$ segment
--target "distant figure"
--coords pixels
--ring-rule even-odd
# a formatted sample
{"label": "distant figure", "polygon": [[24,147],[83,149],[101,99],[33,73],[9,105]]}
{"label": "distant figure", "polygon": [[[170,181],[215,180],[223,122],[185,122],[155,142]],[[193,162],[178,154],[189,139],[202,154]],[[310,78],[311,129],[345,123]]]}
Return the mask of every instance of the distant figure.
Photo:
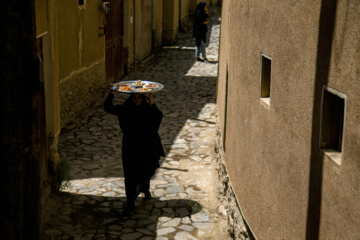
{"label": "distant figure", "polygon": [[197,6],[195,10],[194,24],[193,29],[193,37],[196,38],[196,47],[195,56],[197,59],[197,61],[203,61],[200,57],[200,52],[201,52],[204,62],[208,62],[207,58],[206,57],[206,48],[205,50],[207,39],[206,41],[207,27],[208,21],[207,23],[208,13],[206,3],[207,2],[201,1]]}
{"label": "distant figure", "polygon": [[111,89],[104,103],[104,109],[106,112],[117,116],[123,136],[122,145],[122,161],[124,170],[125,182],[125,187],[127,199],[127,206],[121,214],[121,218],[127,216],[135,210],[135,200],[141,192],[145,194],[145,199],[150,199],[151,195],[149,190],[151,177],[155,174],[155,170],[160,167],[159,160],[161,156],[165,156],[158,130],[162,120],[162,114],[153,101],[153,92],[147,97],[143,94],[131,94],[129,98],[121,105],[113,105],[114,96]]}

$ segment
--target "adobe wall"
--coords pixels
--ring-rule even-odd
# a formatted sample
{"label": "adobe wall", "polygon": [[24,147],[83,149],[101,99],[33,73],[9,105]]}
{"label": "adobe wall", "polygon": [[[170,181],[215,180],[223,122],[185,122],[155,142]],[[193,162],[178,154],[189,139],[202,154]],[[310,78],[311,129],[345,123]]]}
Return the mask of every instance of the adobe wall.
{"label": "adobe wall", "polygon": [[[230,181],[243,215],[258,239],[304,239],[308,236],[317,236],[321,239],[335,239],[339,237],[353,239],[360,234],[357,228],[359,224],[359,182],[360,130],[358,126],[360,113],[359,98],[359,85],[354,83],[359,79],[360,58],[359,27],[360,6],[358,1],[326,1],[320,2],[306,1],[246,1],[223,1],[219,69],[218,92],[219,124],[225,148],[224,158]],[[320,142],[321,100],[323,84],[346,96],[342,158],[340,166],[320,150]],[[271,58],[271,92],[269,104],[260,99],[261,52]],[[332,27],[332,17],[335,21]]]}
{"label": "adobe wall", "polygon": [[137,27],[139,28],[137,34],[139,45],[137,51],[137,56],[139,60],[143,59],[147,57],[151,54],[152,50],[152,27],[153,15],[152,8],[153,8],[151,0],[141,0],[143,1],[139,1],[139,15]]}
{"label": "adobe wall", "polygon": [[59,89],[60,103],[61,127],[72,121],[75,117],[90,105],[97,96],[100,97],[102,91],[107,85],[105,71],[105,36],[102,35],[103,31],[99,28],[104,26],[105,17],[102,9],[102,3],[98,1],[85,1],[85,5],[79,6],[77,1],[71,1],[65,4],[58,2],[56,7],[57,21],[57,35],[58,39],[59,73]]}
{"label": "adobe wall", "polygon": [[163,12],[163,0],[156,0],[155,3],[155,11],[154,22],[153,37],[152,41],[153,45],[153,49],[157,49],[161,48],[162,44],[162,32],[163,28],[162,24],[163,16],[162,18]]}
{"label": "adobe wall", "polygon": [[219,178],[219,187],[218,185],[220,199],[223,205],[219,206],[219,211],[221,211],[223,215],[228,217],[228,231],[233,240],[251,240],[255,239],[250,228],[243,215],[237,199],[234,190],[230,181],[228,172],[225,161],[225,155],[222,137],[222,133],[220,125],[219,116],[217,116],[216,127],[216,134],[214,144],[216,154],[217,166],[217,170]]}
{"label": "adobe wall", "polygon": [[166,1],[163,1],[163,20],[162,39],[163,45],[171,45],[175,43],[176,39],[176,35],[178,30],[179,10],[179,0],[169,1],[164,0]]}
{"label": "adobe wall", "polygon": [[66,81],[63,81],[59,86],[59,90],[61,102],[60,106],[61,118],[61,127],[64,127],[67,123],[71,123],[72,121],[76,120],[79,115],[93,103],[94,99],[96,100],[102,96],[104,90],[105,80],[105,63],[103,62],[93,66],[85,71],[79,73],[73,76]]}

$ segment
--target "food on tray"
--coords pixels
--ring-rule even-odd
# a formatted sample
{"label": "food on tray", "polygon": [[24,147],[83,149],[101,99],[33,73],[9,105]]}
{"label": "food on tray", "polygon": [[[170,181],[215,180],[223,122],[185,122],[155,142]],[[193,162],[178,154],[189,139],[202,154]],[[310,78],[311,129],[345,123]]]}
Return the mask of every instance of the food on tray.
{"label": "food on tray", "polygon": [[140,88],[136,90],[140,91],[150,91],[153,89],[149,88]]}
{"label": "food on tray", "polygon": [[129,91],[134,90],[132,88],[127,85],[127,86],[120,87],[119,90],[122,91]]}
{"label": "food on tray", "polygon": [[130,94],[131,93],[148,93],[160,91],[164,86],[162,84],[155,82],[144,80],[127,80],[129,81],[125,81],[114,83],[111,89],[116,91],[119,92]]}
{"label": "food on tray", "polygon": [[151,83],[144,86],[146,88],[158,88],[159,86],[159,85]]}
{"label": "food on tray", "polygon": [[145,83],[140,80],[138,80],[132,84],[135,86],[143,86]]}

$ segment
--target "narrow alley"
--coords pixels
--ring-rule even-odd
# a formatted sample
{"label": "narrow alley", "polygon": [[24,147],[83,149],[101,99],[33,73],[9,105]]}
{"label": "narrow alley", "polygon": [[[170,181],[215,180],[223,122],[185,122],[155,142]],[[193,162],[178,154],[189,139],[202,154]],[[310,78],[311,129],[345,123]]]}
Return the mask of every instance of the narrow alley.
{"label": "narrow alley", "polygon": [[[164,89],[154,95],[154,101],[162,112],[164,117],[159,131],[166,155],[161,161],[161,166],[157,171],[151,182],[152,200],[145,201],[141,194],[136,201],[136,212],[123,220],[118,217],[125,206],[126,199],[121,160],[121,141],[122,137],[116,117],[103,112],[103,102],[108,92],[93,106],[86,111],[78,122],[68,125],[62,131],[59,142],[60,159],[65,159],[71,166],[71,179],[70,186],[51,199],[44,210],[45,216],[42,234],[42,239],[155,239],[159,240],[174,239],[229,239],[226,214],[221,211],[222,207],[218,195],[218,178],[216,170],[216,157],[214,149],[214,139],[216,131],[216,92],[218,51],[220,28],[220,9],[213,9],[212,23],[209,29],[209,45],[206,49],[210,63],[194,61],[195,43],[190,34],[179,34],[179,38],[175,46],[164,47],[141,63],[126,79],[140,79],[164,83]],[[115,104],[122,103],[129,95],[115,92]]]}

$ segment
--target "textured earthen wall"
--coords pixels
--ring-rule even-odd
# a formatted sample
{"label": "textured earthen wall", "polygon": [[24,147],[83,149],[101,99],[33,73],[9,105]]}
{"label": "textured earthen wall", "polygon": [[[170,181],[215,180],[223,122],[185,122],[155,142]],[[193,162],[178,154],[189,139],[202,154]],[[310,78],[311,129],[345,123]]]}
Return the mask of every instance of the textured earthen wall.
{"label": "textured earthen wall", "polygon": [[225,155],[220,124],[218,116],[217,115],[216,129],[215,146],[217,165],[217,170],[219,178],[219,186],[218,186],[220,198],[223,204],[219,206],[219,212],[223,215],[228,217],[228,231],[233,240],[250,240],[254,239],[252,232],[243,216],[235,193],[229,178],[228,171],[226,167],[225,160]]}
{"label": "textured earthen wall", "polygon": [[[318,236],[322,239],[335,239],[339,237],[354,239],[359,233],[359,181],[359,142],[360,130],[355,121],[359,122],[359,86],[355,83],[359,78],[359,16],[360,6],[358,1],[271,1],[257,0],[231,1],[223,1],[218,90],[218,101],[221,135],[225,137],[225,160],[230,181],[244,215],[255,235],[260,239],[301,239]],[[343,152],[341,166],[325,156],[319,147],[319,136],[322,88],[324,84],[346,95],[346,109]],[[260,99],[260,60],[261,52],[272,58],[270,105],[263,104]],[[226,94],[226,71],[228,67],[228,91]]]}
{"label": "textured earthen wall", "polygon": [[62,82],[59,86],[59,90],[61,102],[60,106],[61,122],[62,127],[76,119],[79,115],[97,99],[102,96],[104,90],[105,80],[105,63],[103,62],[94,66],[93,66],[85,71],[79,73],[65,81]]}
{"label": "textured earthen wall", "polygon": [[179,9],[179,0],[172,1],[168,1],[164,0],[163,3],[163,22],[162,41],[164,45],[170,45],[174,44],[176,40],[176,36],[178,29]]}
{"label": "textured earthen wall", "polygon": [[77,1],[72,1],[67,4],[63,3],[58,3],[56,8],[57,20],[57,33],[53,36],[58,38],[59,70],[59,85],[60,105],[61,127],[72,121],[80,114],[100,96],[102,91],[107,87],[106,79],[105,58],[105,37],[101,35],[102,31],[98,27],[103,27],[105,23],[103,10],[101,10],[102,4],[96,1],[85,1],[85,5],[79,6]]}

